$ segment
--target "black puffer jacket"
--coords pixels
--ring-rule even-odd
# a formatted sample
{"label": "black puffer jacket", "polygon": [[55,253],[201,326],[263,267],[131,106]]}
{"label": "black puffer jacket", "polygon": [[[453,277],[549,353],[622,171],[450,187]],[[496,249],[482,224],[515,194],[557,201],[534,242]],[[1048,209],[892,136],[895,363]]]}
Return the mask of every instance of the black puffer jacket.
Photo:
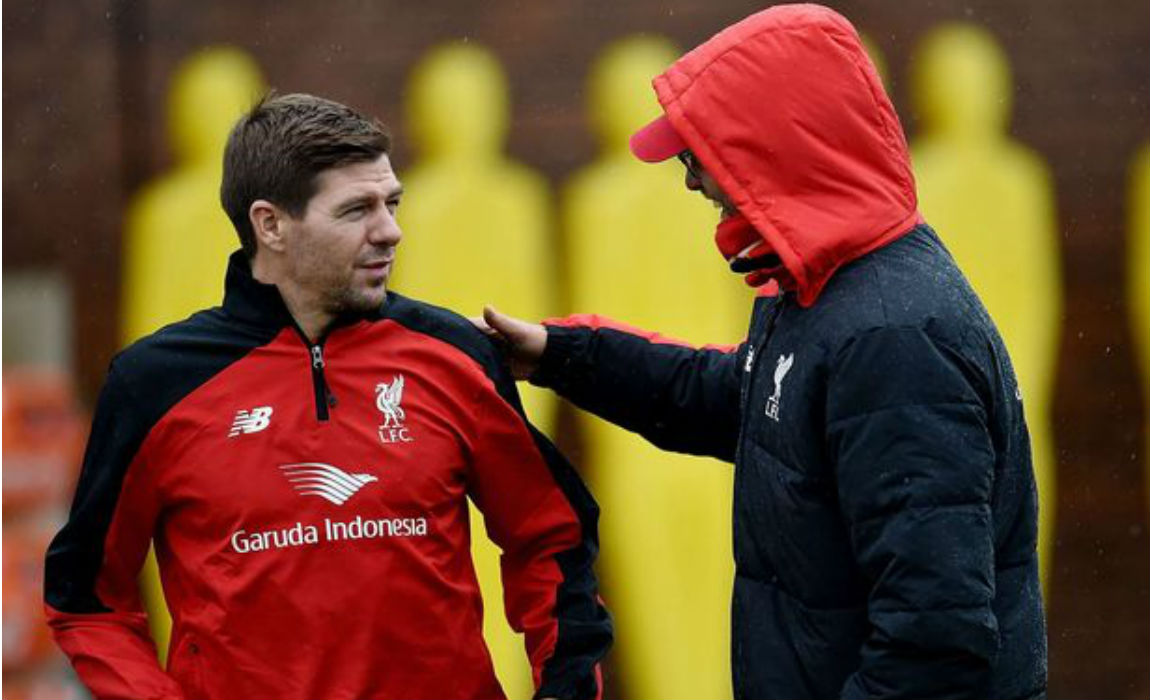
{"label": "black puffer jacket", "polygon": [[734,509],[736,580],[732,613],[734,686],[741,698],[930,697],[1025,698],[1045,693],[1046,643],[1036,555],[1037,503],[1021,399],[1004,345],[984,309],[936,235],[922,223],[902,128],[853,27],[827,7],[782,4],[750,16],[688,53],[653,82],[667,120],[785,268],[789,293],[757,300],[747,342],[732,352],[686,349],[584,317],[551,326],[537,383],[553,387],[582,407],[641,434],[662,447],[736,462]]}
{"label": "black puffer jacket", "polygon": [[1015,377],[998,332],[944,247],[930,228],[921,225],[905,236],[839,270],[812,308],[801,307],[791,294],[757,300],[747,342],[734,351],[693,350],[584,316],[549,325],[544,363],[531,381],[553,388],[579,406],[643,435],[666,449],[735,461],[734,532],[736,575],[732,614],[734,687],[737,698],[930,697],[1031,698],[1045,693],[1046,639],[1036,552],[1037,506],[1027,433]]}

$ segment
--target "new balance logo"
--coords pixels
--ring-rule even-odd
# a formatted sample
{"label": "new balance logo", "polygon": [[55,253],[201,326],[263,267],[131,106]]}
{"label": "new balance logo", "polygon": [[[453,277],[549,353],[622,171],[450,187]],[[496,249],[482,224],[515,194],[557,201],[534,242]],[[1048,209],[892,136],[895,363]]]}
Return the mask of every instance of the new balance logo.
{"label": "new balance logo", "polygon": [[781,354],[777,361],[774,377],[775,386],[774,393],[768,399],[766,409],[766,415],[777,422],[779,421],[779,413],[782,387],[782,383],[788,373],[792,367],[794,362],[794,353],[784,356]]}
{"label": "new balance logo", "polygon": [[318,496],[336,505],[342,505],[362,489],[366,484],[378,481],[377,477],[367,474],[350,474],[332,465],[315,462],[281,465],[280,468],[288,480],[302,496]]}
{"label": "new balance logo", "polygon": [[247,434],[259,432],[265,429],[269,426],[273,408],[269,406],[254,408],[250,410],[239,410],[236,414],[234,421],[228,435],[229,439],[241,434]]}

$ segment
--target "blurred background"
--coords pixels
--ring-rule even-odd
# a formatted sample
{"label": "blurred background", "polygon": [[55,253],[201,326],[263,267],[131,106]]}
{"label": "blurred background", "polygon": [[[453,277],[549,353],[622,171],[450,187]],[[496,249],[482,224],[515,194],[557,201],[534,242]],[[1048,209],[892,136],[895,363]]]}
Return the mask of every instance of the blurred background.
{"label": "blurred background", "polygon": [[[217,203],[220,151],[230,124],[266,87],[324,95],[380,117],[396,136],[393,164],[407,187],[394,289],[472,315],[486,302],[529,318],[592,312],[703,344],[741,340],[752,296],[716,257],[711,239],[716,213],[683,189],[680,165],[640,166],[626,154],[626,136],[659,112],[648,82],[681,53],[767,3],[574,0],[472,2],[365,0],[164,3],[139,0],[11,1],[3,6],[3,673],[5,698],[84,698],[42,624],[40,586],[43,551],[65,512],[96,393],[111,356],[125,343],[221,299],[223,265],[236,240]],[[1150,80],[1150,6],[1142,0],[1115,0],[1090,7],[1070,0],[930,0],[914,3],[832,2],[866,37],[911,141],[923,212],[958,258],[1006,337],[1022,385],[1042,499],[1041,545],[1050,639],[1050,698],[1150,698],[1150,459]],[[711,461],[673,457],[527,388],[526,404],[535,423],[555,437],[592,485],[603,509],[599,574],[617,625],[617,644],[606,664],[607,698],[729,698],[730,468]],[[475,542],[488,613],[486,631],[503,685],[513,699],[531,696],[521,643],[502,620],[495,556],[489,543]],[[161,654],[167,643],[162,601],[144,574]]]}

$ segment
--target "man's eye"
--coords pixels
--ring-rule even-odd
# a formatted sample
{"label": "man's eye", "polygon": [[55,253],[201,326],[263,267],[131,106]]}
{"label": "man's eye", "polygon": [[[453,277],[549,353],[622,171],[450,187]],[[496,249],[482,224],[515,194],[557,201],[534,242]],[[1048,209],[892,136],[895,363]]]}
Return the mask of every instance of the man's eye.
{"label": "man's eye", "polygon": [[398,208],[400,202],[397,198],[397,200],[392,200],[387,202],[387,206],[390,211],[394,213]]}
{"label": "man's eye", "polygon": [[363,215],[367,210],[367,205],[357,205],[345,210],[343,216],[353,218]]}

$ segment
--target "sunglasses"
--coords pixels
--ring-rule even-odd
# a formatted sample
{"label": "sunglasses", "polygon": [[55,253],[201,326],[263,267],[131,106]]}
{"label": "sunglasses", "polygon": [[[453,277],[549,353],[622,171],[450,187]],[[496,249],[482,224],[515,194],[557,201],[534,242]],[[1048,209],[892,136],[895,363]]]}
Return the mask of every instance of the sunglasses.
{"label": "sunglasses", "polygon": [[703,168],[695,155],[689,150],[683,150],[676,155],[679,161],[684,165],[691,177],[697,179],[701,179]]}

